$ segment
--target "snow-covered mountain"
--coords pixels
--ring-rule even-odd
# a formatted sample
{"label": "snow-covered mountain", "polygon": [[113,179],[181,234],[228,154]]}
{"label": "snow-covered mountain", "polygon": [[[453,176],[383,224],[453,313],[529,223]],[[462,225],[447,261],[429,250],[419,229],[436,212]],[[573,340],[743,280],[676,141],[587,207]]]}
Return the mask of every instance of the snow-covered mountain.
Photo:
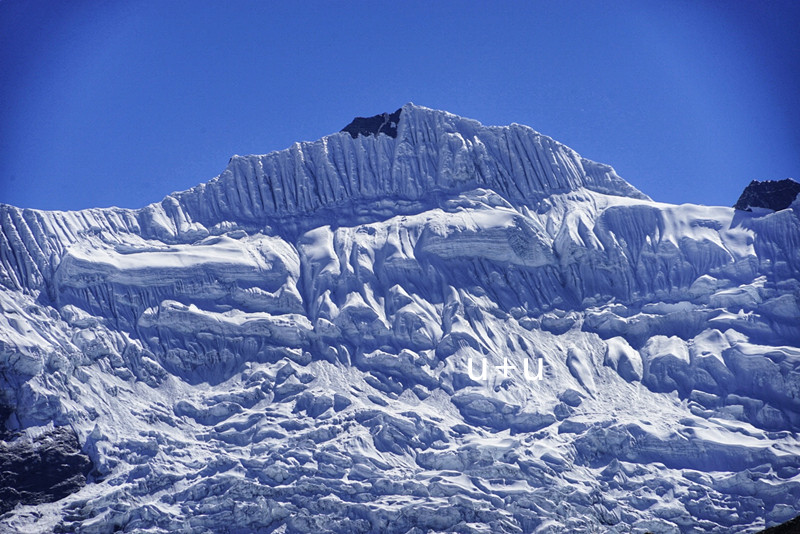
{"label": "snow-covered mountain", "polygon": [[356,121],[338,133],[264,156],[234,156],[218,178],[138,210],[112,208],[56,213],[0,205],[0,416],[4,421],[0,455],[0,532],[493,532],[753,532],[800,515],[800,199],[780,211],[666,204],[651,200],[613,172],[525,126],[490,127],[447,113],[408,104],[396,112]]}

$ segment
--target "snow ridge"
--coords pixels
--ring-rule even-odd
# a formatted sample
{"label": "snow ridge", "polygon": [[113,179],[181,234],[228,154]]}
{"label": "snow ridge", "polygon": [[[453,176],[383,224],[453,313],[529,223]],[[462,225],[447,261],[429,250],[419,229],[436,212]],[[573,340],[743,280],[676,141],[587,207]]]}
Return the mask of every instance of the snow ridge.
{"label": "snow ridge", "polygon": [[396,139],[384,135],[351,137],[342,131],[311,143],[296,143],[291,148],[261,156],[233,156],[226,170],[215,179],[184,192],[170,194],[162,201],[139,210],[108,209],[66,213],[24,210],[0,204],[0,235],[5,253],[0,256],[0,282],[9,287],[38,287],[43,281],[42,269],[85,233],[128,232],[169,242],[188,242],[227,230],[233,225],[260,228],[269,224],[310,229],[335,213],[337,218],[350,215],[358,221],[382,216],[391,211],[417,212],[436,203],[437,195],[441,197],[479,187],[489,187],[513,201],[535,201],[545,195],[585,187],[595,191],[638,198],[646,198],[617,175],[611,167],[580,158],[574,151],[524,126],[490,127],[443,112],[408,104],[403,107]]}

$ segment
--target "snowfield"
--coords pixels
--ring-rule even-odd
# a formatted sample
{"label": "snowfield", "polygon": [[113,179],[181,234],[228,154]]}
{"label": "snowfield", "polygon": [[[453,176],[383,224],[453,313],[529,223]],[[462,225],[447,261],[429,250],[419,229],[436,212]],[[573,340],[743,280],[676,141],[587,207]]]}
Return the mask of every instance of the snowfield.
{"label": "snowfield", "polygon": [[499,533],[636,532],[755,532],[800,514],[800,199],[780,211],[665,204],[650,200],[613,171],[524,126],[490,127],[451,114],[408,104],[390,116],[342,132],[266,155],[234,156],[218,178],[135,211],[115,208],[55,213],[0,205],[0,472],[0,532],[150,533],[449,532]]}

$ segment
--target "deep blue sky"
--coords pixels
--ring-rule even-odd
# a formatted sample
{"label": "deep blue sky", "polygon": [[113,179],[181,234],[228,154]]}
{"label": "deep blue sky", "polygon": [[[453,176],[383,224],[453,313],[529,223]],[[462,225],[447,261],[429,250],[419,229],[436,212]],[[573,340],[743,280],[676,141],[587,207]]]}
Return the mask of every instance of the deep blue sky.
{"label": "deep blue sky", "polygon": [[523,123],[574,148],[585,157],[613,165],[623,177],[658,201],[732,205],[750,179],[800,178],[800,1],[646,2],[458,2],[451,1],[357,2],[59,1],[4,0],[0,2],[0,202],[46,209],[75,209],[98,206],[140,207],[220,174],[232,154],[265,153],[338,131],[354,117],[394,110],[409,101],[495,124]]}

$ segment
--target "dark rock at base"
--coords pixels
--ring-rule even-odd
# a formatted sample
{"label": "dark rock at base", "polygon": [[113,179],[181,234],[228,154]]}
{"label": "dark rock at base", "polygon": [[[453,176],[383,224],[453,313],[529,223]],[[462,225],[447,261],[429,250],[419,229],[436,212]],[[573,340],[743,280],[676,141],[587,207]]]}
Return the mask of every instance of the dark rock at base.
{"label": "dark rock at base", "polygon": [[0,401],[0,441],[7,440],[12,437],[12,433],[7,430],[7,423],[10,417],[13,413],[13,409],[9,406]]}
{"label": "dark rock at base", "polygon": [[393,138],[397,137],[397,128],[402,108],[392,113],[384,113],[370,117],[357,117],[340,131],[349,133],[354,139],[361,135],[367,136],[370,135],[377,135],[381,133],[385,134]]}
{"label": "dark rock at base", "polygon": [[765,181],[761,182],[753,180],[745,189],[734,206],[735,209],[746,211],[750,211],[754,207],[771,209],[776,211],[788,208],[796,198],[800,190],[800,183],[790,179],[785,179],[776,181]]}
{"label": "dark rock at base", "polygon": [[32,440],[23,438],[12,442],[0,441],[0,515],[11,510],[18,504],[39,504],[59,500],[78,490],[86,484],[86,478],[93,467],[90,457],[81,451],[81,446],[75,433],[70,427],[60,427],[47,432]]}
{"label": "dark rock at base", "polygon": [[759,532],[758,534],[795,534],[800,533],[800,516],[786,522],[766,529]]}

